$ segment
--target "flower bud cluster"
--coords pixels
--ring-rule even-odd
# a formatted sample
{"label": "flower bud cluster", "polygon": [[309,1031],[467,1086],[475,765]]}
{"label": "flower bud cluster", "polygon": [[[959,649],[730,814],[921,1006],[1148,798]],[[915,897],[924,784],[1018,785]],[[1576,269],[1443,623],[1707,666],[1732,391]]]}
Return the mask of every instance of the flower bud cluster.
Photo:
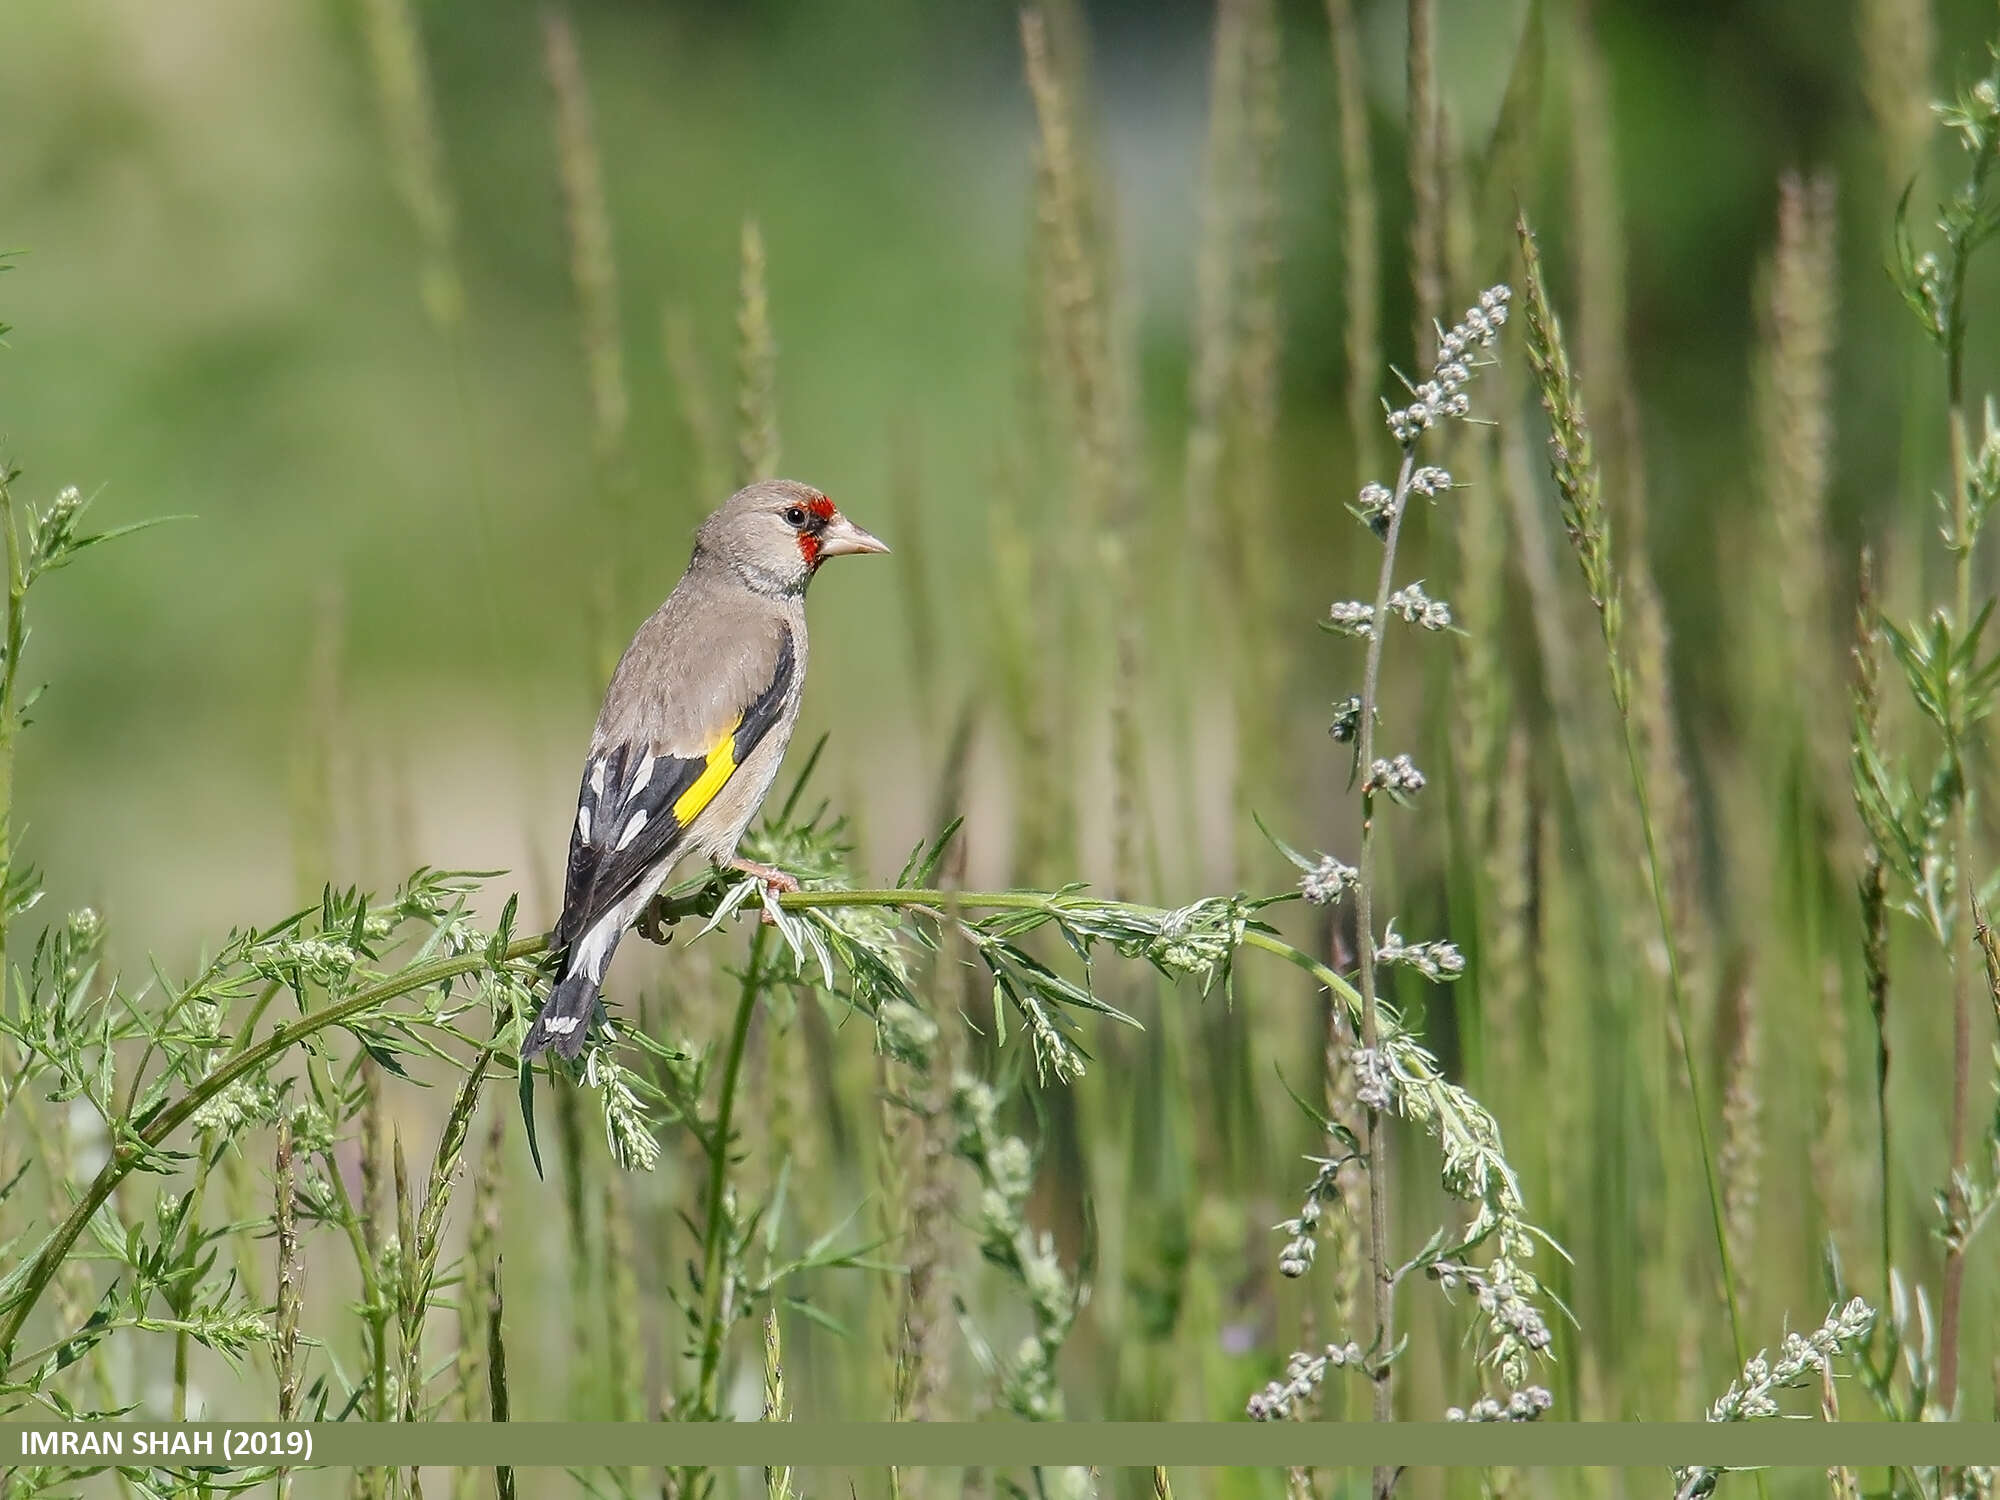
{"label": "flower bud cluster", "polygon": [[1374,956],[1378,964],[1401,964],[1413,968],[1433,982],[1447,982],[1459,978],[1465,970],[1466,961],[1454,944],[1446,939],[1409,944],[1397,933],[1392,922]]}
{"label": "flower bud cluster", "polygon": [[1372,763],[1364,789],[1368,791],[1384,791],[1397,798],[1413,795],[1425,788],[1426,778],[1407,754],[1399,754],[1391,760],[1377,759]]}
{"label": "flower bud cluster", "polygon": [[1832,1308],[1821,1326],[1810,1334],[1788,1333],[1775,1363],[1762,1351],[1746,1363],[1741,1376],[1712,1407],[1707,1420],[1717,1422],[1776,1416],[1781,1413],[1774,1391],[1807,1384],[1826,1370],[1834,1358],[1867,1336],[1876,1315],[1866,1302],[1857,1297],[1842,1307]]}
{"label": "flower bud cluster", "polygon": [[1274,1381],[1248,1399],[1247,1412],[1254,1420],[1265,1421],[1289,1417],[1295,1405],[1309,1400],[1323,1381],[1329,1370],[1344,1367],[1362,1368],[1365,1360],[1365,1353],[1358,1344],[1350,1341],[1344,1344],[1327,1344],[1322,1352],[1315,1355],[1302,1350],[1294,1352],[1287,1361],[1285,1382]]}
{"label": "flower bud cluster", "polygon": [[1452,623],[1450,607],[1445,601],[1433,599],[1427,595],[1420,580],[1409,584],[1391,594],[1388,601],[1390,610],[1401,615],[1406,621],[1427,630],[1436,631],[1448,629]]}
{"label": "flower bud cluster", "polygon": [[1338,1172],[1347,1159],[1316,1158],[1317,1173],[1309,1186],[1298,1214],[1276,1226],[1291,1237],[1280,1252],[1279,1267],[1281,1274],[1289,1279],[1301,1278],[1310,1268],[1316,1255],[1316,1234],[1327,1203],[1340,1199]]}
{"label": "flower bud cluster", "polygon": [[1482,293],[1479,300],[1451,330],[1440,331],[1438,357],[1430,379],[1414,388],[1410,406],[1390,409],[1386,420],[1395,440],[1407,449],[1420,435],[1444,419],[1465,417],[1470,411],[1466,389],[1475,368],[1470,356],[1493,343],[1507,320],[1510,289],[1501,284]]}
{"label": "flower bud cluster", "polygon": [[1445,1420],[1453,1422],[1522,1422],[1536,1420],[1553,1406],[1553,1398],[1550,1392],[1540,1386],[1529,1386],[1511,1393],[1504,1404],[1495,1397],[1482,1395],[1469,1410],[1457,1407],[1446,1409]]}
{"label": "flower bud cluster", "polygon": [[1330,629],[1336,633],[1367,640],[1373,633],[1373,605],[1360,599],[1334,602],[1329,608]]}
{"label": "flower bud cluster", "polygon": [[1329,905],[1339,900],[1352,886],[1358,878],[1358,869],[1329,856],[1322,855],[1318,863],[1305,873],[1300,883],[1302,893],[1307,902],[1314,905]]}
{"label": "flower bud cluster", "polygon": [[1351,1050],[1349,1059],[1356,1076],[1355,1101],[1365,1108],[1377,1111],[1390,1111],[1395,1104],[1395,1080],[1382,1053],[1376,1049],[1357,1047]]}

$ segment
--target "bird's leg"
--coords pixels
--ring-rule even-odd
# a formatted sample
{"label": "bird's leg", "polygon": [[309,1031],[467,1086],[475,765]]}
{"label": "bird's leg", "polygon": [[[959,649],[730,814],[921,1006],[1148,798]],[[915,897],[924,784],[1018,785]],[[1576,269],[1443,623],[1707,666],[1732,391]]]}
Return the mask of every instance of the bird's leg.
{"label": "bird's leg", "polygon": [[782,870],[769,865],[737,857],[731,859],[726,867],[732,870],[749,875],[781,894],[796,893],[800,888],[799,881]]}
{"label": "bird's leg", "polygon": [[[787,873],[773,866],[733,856],[724,867],[749,875],[765,886],[768,891],[784,894],[794,893],[800,889],[799,882]],[[765,910],[762,919],[765,925],[774,925],[774,920],[769,910]]]}

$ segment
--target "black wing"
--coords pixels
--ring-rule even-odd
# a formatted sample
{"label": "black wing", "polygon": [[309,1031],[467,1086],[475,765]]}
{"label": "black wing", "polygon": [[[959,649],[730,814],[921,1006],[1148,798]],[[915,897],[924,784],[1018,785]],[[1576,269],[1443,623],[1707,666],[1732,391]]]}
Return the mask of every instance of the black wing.
{"label": "black wing", "polygon": [[563,912],[552,937],[558,950],[569,947],[629,895],[651,869],[677,852],[687,829],[763,739],[782,713],[796,665],[790,628],[781,625],[778,657],[771,681],[733,726],[726,728],[703,757],[652,755],[645,747],[628,743],[610,746],[593,756],[585,767],[569,848]]}

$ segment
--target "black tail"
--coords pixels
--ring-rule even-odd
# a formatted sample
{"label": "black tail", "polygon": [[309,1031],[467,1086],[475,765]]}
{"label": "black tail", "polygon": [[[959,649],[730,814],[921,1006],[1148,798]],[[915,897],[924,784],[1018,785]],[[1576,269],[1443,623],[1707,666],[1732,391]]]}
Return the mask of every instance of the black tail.
{"label": "black tail", "polygon": [[521,1048],[521,1057],[525,1060],[551,1049],[559,1056],[572,1061],[580,1056],[587,1036],[594,1023],[598,1000],[598,987],[591,981],[586,966],[579,965],[555,985],[530,1028]]}

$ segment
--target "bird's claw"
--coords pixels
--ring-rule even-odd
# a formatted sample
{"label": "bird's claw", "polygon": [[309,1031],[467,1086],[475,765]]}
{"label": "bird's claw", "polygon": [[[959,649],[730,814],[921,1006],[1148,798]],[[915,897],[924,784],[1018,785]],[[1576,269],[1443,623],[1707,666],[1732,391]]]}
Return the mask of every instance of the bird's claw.
{"label": "bird's claw", "polygon": [[634,930],[647,941],[664,946],[670,944],[672,939],[672,927],[664,920],[661,901],[656,900],[647,905],[634,924]]}

